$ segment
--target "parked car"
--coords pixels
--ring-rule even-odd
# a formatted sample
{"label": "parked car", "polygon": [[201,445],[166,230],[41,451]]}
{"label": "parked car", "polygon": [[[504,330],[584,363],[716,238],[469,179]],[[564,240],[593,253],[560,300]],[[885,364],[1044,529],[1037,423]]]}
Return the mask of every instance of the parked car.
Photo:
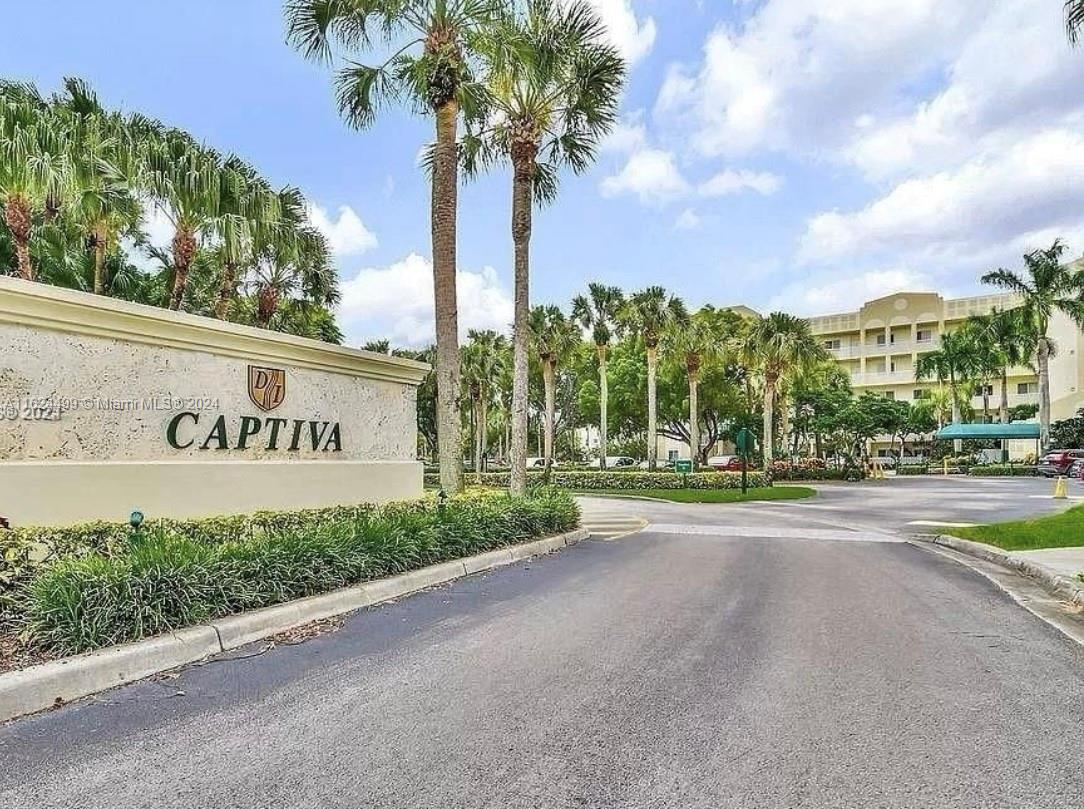
{"label": "parked car", "polygon": [[1084,450],[1055,450],[1048,453],[1040,459],[1037,468],[1039,474],[1047,477],[1066,476],[1076,460],[1084,458]]}
{"label": "parked car", "polygon": [[720,456],[708,457],[707,466],[716,471],[742,471],[742,459],[738,456],[725,455],[727,456]]}
{"label": "parked car", "polygon": [[[658,459],[656,465],[656,471],[672,471],[675,467],[675,461],[671,459]],[[649,470],[649,462],[646,460],[640,462],[637,466],[638,469],[646,471]]]}
{"label": "parked car", "polygon": [[1070,478],[1084,481],[1084,458],[1078,458],[1073,462],[1068,471],[1067,476]]}
{"label": "parked car", "polygon": [[[607,456],[606,461],[607,469],[630,469],[636,467],[637,461],[633,458],[626,456]],[[589,468],[596,469],[600,468],[600,459],[596,458],[588,464]]]}
{"label": "parked car", "polygon": [[545,459],[541,457],[528,457],[526,460],[526,466],[528,469],[539,468],[545,468]]}

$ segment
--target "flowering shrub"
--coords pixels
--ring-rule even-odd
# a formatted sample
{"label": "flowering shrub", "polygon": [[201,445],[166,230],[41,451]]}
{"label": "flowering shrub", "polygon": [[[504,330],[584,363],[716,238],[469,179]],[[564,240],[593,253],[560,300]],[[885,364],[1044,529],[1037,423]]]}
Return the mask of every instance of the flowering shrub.
{"label": "flowering shrub", "polygon": [[[577,491],[616,490],[683,489],[714,490],[741,488],[741,472],[702,472],[687,474],[668,472],[565,471],[557,470],[551,474],[551,483],[559,488]],[[507,487],[509,483],[509,473],[488,473],[481,476],[481,485],[499,488]],[[771,479],[760,472],[749,471],[747,484],[751,487],[771,486]],[[529,482],[542,481],[541,473],[529,472]],[[439,476],[426,476],[427,485],[439,485]],[[474,482],[474,476],[469,474],[467,482]]]}

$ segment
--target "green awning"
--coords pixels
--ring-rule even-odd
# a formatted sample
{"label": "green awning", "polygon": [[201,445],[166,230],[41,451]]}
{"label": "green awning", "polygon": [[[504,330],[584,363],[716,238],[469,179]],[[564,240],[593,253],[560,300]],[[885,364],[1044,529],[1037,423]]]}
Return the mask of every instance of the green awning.
{"label": "green awning", "polygon": [[1017,422],[1006,424],[997,423],[983,424],[955,423],[945,426],[936,433],[936,439],[941,440],[974,439],[1029,439],[1034,440],[1040,438],[1040,424],[1031,422]]}

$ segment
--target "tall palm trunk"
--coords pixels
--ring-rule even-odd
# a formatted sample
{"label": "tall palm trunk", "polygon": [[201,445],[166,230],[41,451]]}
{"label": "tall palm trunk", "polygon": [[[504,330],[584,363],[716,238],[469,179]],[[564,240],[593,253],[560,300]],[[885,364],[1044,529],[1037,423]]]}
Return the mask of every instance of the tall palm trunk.
{"label": "tall palm trunk", "polygon": [[1038,339],[1037,350],[1037,355],[1039,394],[1040,446],[1044,452],[1049,448],[1051,411],[1049,369],[1050,344],[1047,336],[1044,335]]}
{"label": "tall palm trunk", "polygon": [[93,290],[95,294],[101,295],[105,294],[105,265],[107,242],[107,237],[102,227],[95,227],[92,231],[94,271]]}
{"label": "tall palm trunk", "polygon": [[[961,422],[961,410],[959,396],[959,392],[954,374],[950,374],[950,393],[952,401],[952,423],[957,424]],[[954,450],[954,454],[958,456],[962,453],[962,439],[956,439],[953,444]]]}
{"label": "tall palm trunk", "polygon": [[999,412],[1001,424],[1009,424],[1008,389],[1008,371],[1007,366],[1002,368],[1001,380],[1000,403]]}
{"label": "tall palm trunk", "polygon": [[776,379],[771,374],[765,376],[763,394],[762,453],[766,471],[770,468],[774,455],[774,440],[773,436],[775,391]]}
{"label": "tall palm trunk", "polygon": [[532,194],[537,148],[532,144],[518,143],[513,148],[514,170],[512,212],[512,233],[514,248],[514,295],[512,432],[510,488],[512,495],[525,494],[527,481],[526,464],[528,430],[527,419],[528,396],[529,308],[529,291],[530,241],[532,226]]}
{"label": "tall palm trunk", "polygon": [[481,462],[481,447],[482,443],[481,434],[481,398],[480,393],[474,390],[471,396],[472,401],[473,431],[473,463],[476,483],[480,484],[482,471]]}
{"label": "tall palm trunk", "polygon": [[26,280],[35,280],[35,273],[30,258],[29,245],[32,229],[32,219],[30,207],[23,197],[14,196],[8,199],[5,208],[5,222],[11,235],[16,256],[17,271],[20,277]]}
{"label": "tall palm trunk", "polygon": [[190,267],[197,250],[197,243],[194,233],[186,227],[178,227],[172,241],[172,252],[174,264],[174,281],[169,308],[175,311],[180,310],[185,295]]}
{"label": "tall palm trunk", "polygon": [[647,445],[648,465],[649,471],[655,471],[657,467],[657,368],[658,346],[650,344],[646,347],[647,363],[648,428],[647,433]]}
{"label": "tall palm trunk", "polygon": [[483,472],[487,471],[488,441],[488,409],[489,405],[487,391],[482,396],[480,408],[480,456],[482,460],[482,466]]}
{"label": "tall palm trunk", "polygon": [[463,488],[460,404],[460,361],[458,339],[456,273],[457,163],[458,159],[457,140],[458,104],[453,98],[436,109],[436,142],[433,165],[431,211],[431,227],[433,262],[436,345],[437,419],[441,488],[449,493],[456,493]]}
{"label": "tall palm trunk", "polygon": [[689,415],[690,457],[694,472],[698,466],[700,449],[699,422],[698,416],[699,412],[698,402],[699,368],[688,367],[689,395]]}
{"label": "tall palm trunk", "polygon": [[556,366],[555,362],[549,359],[543,359],[542,368],[545,396],[545,425],[544,462],[547,472],[552,466],[553,460],[555,433],[555,383]]}
{"label": "tall palm trunk", "polygon": [[608,353],[608,345],[597,345],[599,363],[600,393],[600,470],[605,470],[608,451]]}
{"label": "tall palm trunk", "polygon": [[236,277],[237,263],[232,261],[224,261],[223,266],[223,275],[215,307],[215,315],[217,319],[225,320],[236,289]]}

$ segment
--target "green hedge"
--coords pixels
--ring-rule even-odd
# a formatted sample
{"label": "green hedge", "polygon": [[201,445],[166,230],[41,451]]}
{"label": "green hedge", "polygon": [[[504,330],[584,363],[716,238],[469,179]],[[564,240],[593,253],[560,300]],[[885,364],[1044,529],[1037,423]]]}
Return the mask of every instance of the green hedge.
{"label": "green hedge", "polygon": [[968,471],[969,476],[998,477],[1008,476],[1015,477],[1033,477],[1038,475],[1037,467],[1023,464],[1018,465],[1002,464],[972,465]]}
{"label": "green hedge", "polygon": [[897,468],[897,476],[915,476],[928,474],[930,470],[929,464],[908,464],[906,465],[899,465]]}
{"label": "green hedge", "polygon": [[782,468],[773,466],[772,477],[773,481],[846,481],[857,482],[864,478],[864,472],[859,467],[852,467],[845,469],[832,468],[794,467]]}
{"label": "green hedge", "polygon": [[[0,625],[10,623],[19,609],[18,604],[26,585],[40,568],[62,559],[79,558],[94,554],[108,556],[127,551],[132,531],[127,523],[96,522],[60,527],[20,527],[0,532]],[[349,519],[357,519],[373,511],[374,506],[366,504],[355,506],[340,506],[321,509],[277,512],[266,511],[241,515],[191,519],[149,519],[143,525],[143,533],[181,538],[208,544],[253,539],[275,532]],[[393,506],[397,508],[415,509],[423,507],[420,501]]]}
{"label": "green hedge", "polygon": [[[737,489],[741,487],[741,473],[731,472],[705,472],[686,474],[667,472],[603,472],[599,471],[583,472],[557,470],[552,473],[551,485],[564,489],[578,491],[612,490],[683,489],[713,490],[728,489]],[[481,476],[481,485],[497,488],[506,488],[509,484],[509,473],[486,473]],[[760,472],[749,472],[747,484],[751,487],[771,486],[771,480]],[[439,485],[439,476],[426,476],[426,485]],[[542,473],[529,472],[530,482],[541,481]],[[473,483],[476,479],[473,474],[467,474],[467,483]]]}
{"label": "green hedge", "polygon": [[32,641],[55,654],[73,654],[173,630],[237,612],[262,607],[568,530],[579,524],[579,510],[568,493],[541,488],[524,499],[489,493],[454,497],[442,508],[431,498],[406,504],[350,510],[316,520],[294,514],[282,517],[286,527],[275,526],[225,539],[186,535],[160,525],[112,550],[57,560],[36,572],[18,602]]}

